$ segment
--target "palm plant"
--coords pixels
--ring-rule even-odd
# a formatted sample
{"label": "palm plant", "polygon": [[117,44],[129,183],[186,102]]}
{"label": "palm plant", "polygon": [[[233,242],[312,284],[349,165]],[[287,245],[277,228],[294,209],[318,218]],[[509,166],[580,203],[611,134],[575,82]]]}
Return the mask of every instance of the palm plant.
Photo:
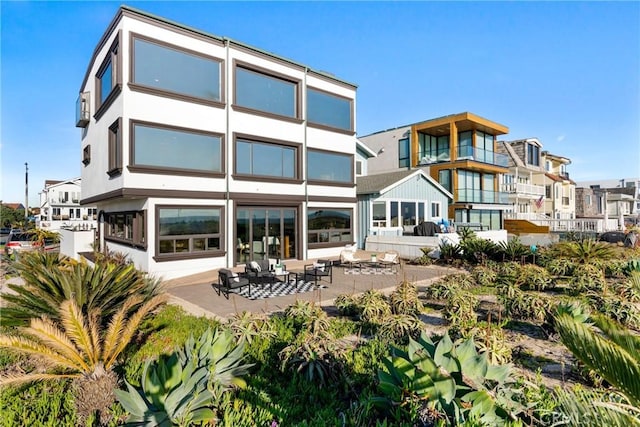
{"label": "palm plant", "polygon": [[640,337],[617,323],[603,316],[592,316],[593,324],[586,321],[584,316],[573,316],[571,312],[564,310],[556,315],[556,325],[562,341],[577,358],[589,368],[595,371],[617,389],[616,398],[604,397],[596,394],[572,393],[561,395],[560,401],[562,410],[567,416],[569,425],[579,425],[636,426],[640,425],[640,374]]}
{"label": "palm plant", "polygon": [[563,242],[558,244],[556,248],[560,255],[575,262],[584,264],[596,261],[602,261],[610,259],[614,257],[615,253],[610,244],[603,242],[597,242],[592,239],[586,239],[581,241]]}
{"label": "palm plant", "polygon": [[505,242],[500,242],[498,246],[499,251],[501,252],[505,259],[512,261],[520,261],[522,257],[530,254],[531,252],[529,247],[521,243],[520,238],[516,236]]}
{"label": "palm plant", "polygon": [[[141,296],[130,296],[110,318],[107,328],[102,328],[100,323],[101,313],[98,309],[93,310],[87,317],[74,300],[63,300],[58,312],[60,316],[59,322],[46,317],[31,319],[29,327],[20,329],[21,335],[0,335],[0,346],[16,351],[38,356],[57,369],[56,373],[27,373],[0,377],[0,385],[12,384],[51,379],[72,378],[76,380],[76,404],[79,416],[83,418],[97,410],[99,416],[106,414],[110,405],[116,400],[113,391],[117,382],[117,378],[113,370],[118,358],[137,332],[140,324],[146,315],[166,301],[166,295],[157,295],[140,306]],[[131,308],[139,305],[137,310],[131,313]]]}
{"label": "palm plant", "polygon": [[161,292],[160,282],[146,276],[131,265],[120,265],[107,262],[99,263],[92,267],[85,263],[76,261],[53,253],[44,253],[32,252],[24,255],[16,265],[16,269],[24,281],[24,285],[11,284],[6,285],[16,293],[2,295],[7,304],[0,319],[0,326],[26,326],[31,319],[45,316],[55,322],[59,322],[61,317],[59,311],[62,301],[73,300],[85,316],[97,309],[100,312],[104,321],[108,321],[114,313],[118,311],[124,302],[134,295],[142,296],[139,302],[129,308],[130,312],[136,309],[143,303]]}

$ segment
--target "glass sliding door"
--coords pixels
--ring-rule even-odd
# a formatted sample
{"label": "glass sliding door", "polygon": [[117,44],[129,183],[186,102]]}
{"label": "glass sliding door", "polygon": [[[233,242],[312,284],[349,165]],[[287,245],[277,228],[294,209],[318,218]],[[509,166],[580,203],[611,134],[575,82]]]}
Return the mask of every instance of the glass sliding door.
{"label": "glass sliding door", "polygon": [[296,208],[273,208],[239,207],[236,213],[236,232],[237,238],[236,263],[245,263],[253,260],[264,259],[286,259],[295,258],[297,253],[296,241],[297,217]]}

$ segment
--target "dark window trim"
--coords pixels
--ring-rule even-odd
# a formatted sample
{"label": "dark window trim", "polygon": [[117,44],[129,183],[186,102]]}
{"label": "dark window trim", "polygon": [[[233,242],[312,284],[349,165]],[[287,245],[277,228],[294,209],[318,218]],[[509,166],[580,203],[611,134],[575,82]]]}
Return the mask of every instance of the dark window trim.
{"label": "dark window trim", "polygon": [[116,121],[109,126],[108,143],[108,167],[107,174],[112,177],[122,174],[123,162],[123,142],[122,133],[123,129],[122,124],[122,119],[120,116]]}
{"label": "dark window trim", "polygon": [[[307,118],[308,126],[320,129],[323,129],[346,134],[350,135],[354,135],[355,133],[354,129],[355,125],[354,116],[354,100],[350,98],[322,89],[313,86],[307,85],[307,92],[311,90],[348,101],[350,109],[350,129],[345,129],[323,124],[313,122]],[[308,100],[308,94],[307,97]]]}
{"label": "dark window trim", "polygon": [[[246,112],[253,114],[287,121],[295,123],[303,123],[302,112],[302,80],[280,73],[255,65],[234,59],[232,64],[233,66],[233,94],[232,107],[235,111]],[[295,86],[295,114],[293,117],[281,115],[267,111],[259,110],[237,104],[236,97],[237,99],[237,83],[236,72],[237,68],[242,68],[249,71],[269,77],[291,83]]]}
{"label": "dark window trim", "polygon": [[[122,91],[122,52],[121,48],[122,30],[119,30],[117,34],[95,76],[95,110],[94,119],[98,121]],[[115,84],[106,99],[102,103],[101,82],[101,77],[106,68],[110,63],[112,66],[112,73],[115,73]]]}
{"label": "dark window trim", "polygon": [[[226,175],[226,169],[225,165],[226,153],[225,146],[226,148],[225,135],[220,133],[158,123],[134,119],[129,119],[129,138],[130,142],[129,147],[129,164],[127,169],[133,172],[144,173],[173,175],[188,176],[211,177],[219,177],[224,178]],[[220,161],[221,171],[209,172],[200,170],[183,168],[164,167],[147,165],[139,165],[135,164],[135,125],[139,125],[153,128],[169,130],[220,138]]]}
{"label": "dark window trim", "polygon": [[[231,169],[233,172],[233,178],[237,180],[249,180],[269,182],[280,182],[297,184],[304,182],[302,171],[302,145],[299,143],[270,138],[266,138],[233,132],[233,166]],[[294,178],[277,177],[258,175],[238,174],[236,167],[237,146],[238,140],[243,140],[247,142],[269,144],[293,148],[296,150],[295,159],[296,164],[294,168]]]}
{"label": "dark window trim", "polygon": [[[348,187],[352,187],[356,185],[355,178],[355,155],[348,153],[339,152],[335,151],[316,148],[307,148],[307,180],[309,184],[314,184],[332,186]],[[330,154],[339,155],[351,158],[350,159],[351,182],[342,182],[328,181],[308,178],[308,153],[311,152],[322,152]]]}
{"label": "dark window trim", "polygon": [[[308,248],[311,249],[338,247],[344,246],[346,244],[354,244],[354,221],[356,221],[355,214],[355,209],[351,208],[333,207],[323,207],[315,206],[313,207],[308,207],[305,219],[307,228],[306,239]],[[332,230],[343,230],[341,229],[324,229],[312,230],[309,226],[309,210],[327,210],[344,211],[349,211],[351,214],[350,227],[350,231],[352,238],[351,242],[344,241],[334,242],[329,242],[311,243],[309,240],[309,234],[313,232],[329,232]]]}
{"label": "dark window trim", "polygon": [[[130,35],[129,70],[129,78],[128,87],[132,90],[153,95],[159,96],[221,108],[225,108],[226,103],[225,98],[225,83],[226,85],[224,60],[220,58],[182,47],[136,33],[131,31]],[[137,83],[133,81],[135,69],[135,39],[139,39],[159,46],[206,59],[218,62],[220,69],[220,101],[215,101],[211,100],[168,90],[152,87]]]}
{"label": "dark window trim", "polygon": [[83,148],[83,157],[82,162],[84,165],[85,166],[89,165],[91,160],[91,145],[89,144]]}
{"label": "dark window trim", "polygon": [[[226,224],[225,219],[225,209],[224,205],[172,205],[162,204],[155,206],[155,222],[154,226],[155,232],[155,250],[153,260],[157,262],[171,261],[204,258],[209,258],[220,257],[226,255],[226,251],[225,228]],[[219,235],[221,248],[218,250],[195,252],[172,254],[160,254],[159,249],[160,236],[159,233],[159,214],[161,209],[220,209],[220,230]]]}
{"label": "dark window trim", "polygon": [[[140,210],[138,211],[124,211],[106,212],[104,213],[105,227],[105,240],[116,243],[144,250],[146,251],[148,246],[147,219],[147,210]],[[130,214],[134,214],[133,223],[133,229],[132,233],[134,234],[133,240],[125,239],[110,235],[111,224],[109,222],[111,217],[117,215],[128,215]],[[139,237],[141,231],[144,233],[145,241],[141,242],[136,238]],[[141,226],[143,230],[139,230]]]}

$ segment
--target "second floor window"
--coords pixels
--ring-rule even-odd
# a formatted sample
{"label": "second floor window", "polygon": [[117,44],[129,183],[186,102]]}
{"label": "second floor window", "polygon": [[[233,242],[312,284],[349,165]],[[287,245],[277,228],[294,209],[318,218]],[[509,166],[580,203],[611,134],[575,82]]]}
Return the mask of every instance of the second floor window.
{"label": "second floor window", "polygon": [[527,164],[535,166],[539,166],[540,164],[540,150],[539,146],[532,144],[527,144]]}
{"label": "second floor window", "polygon": [[307,92],[307,116],[309,123],[327,126],[333,128],[349,131],[353,129],[352,118],[352,100],[314,89],[308,87]]}
{"label": "second floor window", "polygon": [[235,173],[239,175],[247,175],[278,178],[297,179],[297,148],[293,146],[281,145],[267,142],[238,139],[236,145],[236,153],[235,160],[236,164]]}
{"label": "second floor window", "polygon": [[121,123],[122,121],[120,117],[109,127],[108,142],[108,168],[107,173],[111,176],[120,174],[122,170],[122,153],[123,149],[122,146]]}
{"label": "second floor window", "polygon": [[270,75],[254,70],[237,66],[235,70],[235,104],[239,106],[287,117],[294,118],[298,118],[297,97],[297,83],[286,79]]}
{"label": "second floor window", "polygon": [[410,167],[410,146],[408,138],[403,138],[398,141],[398,152],[399,168],[406,168]]}
{"label": "second floor window", "polygon": [[345,183],[349,184],[353,183],[353,171],[352,156],[347,154],[326,152],[327,151],[308,150],[307,155],[308,159],[307,164],[307,177],[309,181],[323,181],[327,183]]}

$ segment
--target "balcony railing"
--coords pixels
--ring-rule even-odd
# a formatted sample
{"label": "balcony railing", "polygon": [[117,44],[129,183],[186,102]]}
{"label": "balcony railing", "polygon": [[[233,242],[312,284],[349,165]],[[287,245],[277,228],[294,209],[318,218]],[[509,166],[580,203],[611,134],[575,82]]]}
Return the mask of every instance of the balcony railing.
{"label": "balcony railing", "polygon": [[472,160],[484,163],[506,167],[508,166],[508,157],[505,155],[482,149],[475,148],[475,147],[464,146],[462,147],[458,147],[458,159],[465,159]]}
{"label": "balcony railing", "polygon": [[508,204],[508,193],[503,192],[489,191],[474,189],[460,188],[456,190],[455,198],[455,202],[489,203],[502,204]]}
{"label": "balcony railing", "polygon": [[543,186],[531,184],[521,183],[510,183],[508,184],[503,184],[501,189],[505,192],[512,194],[518,194],[526,196],[540,197],[545,195],[545,187]]}

